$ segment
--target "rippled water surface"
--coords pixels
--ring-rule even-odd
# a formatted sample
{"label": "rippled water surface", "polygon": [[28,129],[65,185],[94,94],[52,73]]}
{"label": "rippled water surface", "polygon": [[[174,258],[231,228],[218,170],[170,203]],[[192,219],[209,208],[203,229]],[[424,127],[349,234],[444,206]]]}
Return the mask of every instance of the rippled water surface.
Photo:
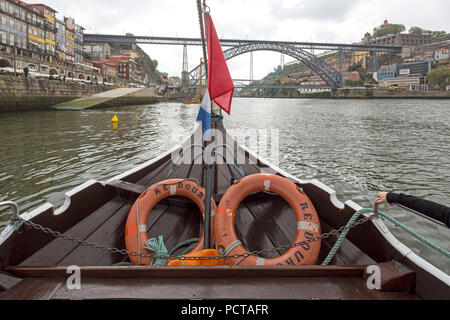
{"label": "rippled water surface", "polygon": [[[227,129],[278,129],[280,138],[279,167],[302,179],[317,179],[335,189],[341,201],[352,200],[364,207],[371,206],[378,191],[384,190],[409,193],[450,206],[450,101],[444,100],[344,100],[235,99],[231,117],[226,116],[224,122]],[[187,137],[194,129],[198,106],[184,106],[178,103],[163,103],[152,106],[139,106],[77,112],[59,111],[0,114],[0,200],[17,201],[23,213],[46,202],[60,206],[64,200],[64,192],[90,179],[104,180],[130,169],[156,156],[181,142],[180,137]],[[450,251],[450,231],[397,208],[382,208],[410,227]],[[395,236],[433,264],[450,274],[450,261],[386,222]],[[0,227],[8,223],[9,211],[2,210],[0,218]],[[120,122],[117,129],[112,129],[111,120],[116,113]]]}

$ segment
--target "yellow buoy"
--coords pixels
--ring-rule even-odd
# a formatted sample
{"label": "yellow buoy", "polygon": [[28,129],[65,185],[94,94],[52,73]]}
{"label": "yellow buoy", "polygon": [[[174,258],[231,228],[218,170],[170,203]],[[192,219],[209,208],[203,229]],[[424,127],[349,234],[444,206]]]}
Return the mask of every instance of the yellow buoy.
{"label": "yellow buoy", "polygon": [[112,118],[112,123],[118,123],[119,121],[116,114],[115,116],[114,114],[113,120]]}
{"label": "yellow buoy", "polygon": [[136,116],[136,119],[139,119],[139,116]]}

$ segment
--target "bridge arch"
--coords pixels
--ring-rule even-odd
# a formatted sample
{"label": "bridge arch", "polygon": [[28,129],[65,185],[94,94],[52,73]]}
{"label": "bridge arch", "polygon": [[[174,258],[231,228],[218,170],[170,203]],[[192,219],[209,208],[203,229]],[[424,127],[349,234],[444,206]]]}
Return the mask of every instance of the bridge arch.
{"label": "bridge arch", "polygon": [[[342,76],[337,70],[316,56],[300,48],[286,44],[261,42],[261,43],[255,42],[257,43],[249,43],[237,46],[224,51],[225,60],[228,60],[243,54],[255,51],[273,51],[282,53],[291,57],[303,63],[319,76],[325,82],[332,87],[337,88],[342,87]],[[198,66],[189,73],[191,85],[197,85],[200,78],[200,66]],[[205,72],[203,69],[202,76],[204,76]]]}

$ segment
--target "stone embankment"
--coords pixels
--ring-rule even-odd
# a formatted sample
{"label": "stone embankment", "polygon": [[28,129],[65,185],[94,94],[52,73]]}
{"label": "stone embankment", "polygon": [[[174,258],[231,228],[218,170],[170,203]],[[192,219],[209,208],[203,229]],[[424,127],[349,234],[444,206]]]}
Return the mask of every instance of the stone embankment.
{"label": "stone embankment", "polygon": [[[113,89],[109,86],[105,86],[101,84],[88,84],[64,83],[59,81],[42,79],[43,80],[34,79],[16,78],[8,76],[0,76],[0,112],[19,111],[25,111],[48,110],[53,106],[66,102],[84,97],[95,95]],[[144,89],[132,95],[110,101],[102,106],[115,106],[153,103],[164,100],[163,98],[157,97],[153,89]]]}
{"label": "stone embankment", "polygon": [[335,91],[330,94],[330,98],[359,99],[450,99],[450,91],[414,91],[406,90],[400,91],[385,89],[341,89]]}
{"label": "stone embankment", "polygon": [[96,85],[85,84],[65,83],[59,81],[42,79],[42,80],[35,79],[17,78],[5,76],[0,76],[0,112],[11,111],[28,111],[48,109],[53,105],[85,96],[103,92],[112,88],[100,84]]}

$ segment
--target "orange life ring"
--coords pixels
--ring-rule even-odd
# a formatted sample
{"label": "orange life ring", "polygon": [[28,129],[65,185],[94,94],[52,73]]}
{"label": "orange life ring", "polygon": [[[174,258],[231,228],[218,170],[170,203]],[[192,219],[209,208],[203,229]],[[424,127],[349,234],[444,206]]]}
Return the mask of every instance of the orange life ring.
{"label": "orange life ring", "polygon": [[[238,183],[230,187],[226,192],[219,205],[216,217],[215,227],[216,241],[224,256],[238,254],[248,254],[248,252],[243,246],[237,237],[234,222],[235,215],[240,204],[248,194],[260,191],[269,191],[277,194],[287,201],[294,210],[297,220],[297,227],[298,231],[296,236],[295,243],[301,242],[315,237],[321,234],[320,222],[316,211],[311,201],[305,194],[300,192],[295,184],[287,179],[277,175],[259,174],[254,174],[244,178]],[[266,259],[252,255],[245,258],[226,258],[227,264],[250,265],[311,265],[315,264],[320,251],[321,241],[319,240],[296,247],[290,249],[285,253],[279,257],[271,259]]]}
{"label": "orange life ring", "polygon": [[[149,240],[147,232],[147,221],[150,213],[157,203],[166,198],[173,196],[183,196],[193,201],[200,209],[204,218],[205,210],[204,204],[206,192],[202,187],[191,181],[180,179],[169,179],[161,182],[151,187],[139,197],[132,207],[127,219],[125,233],[125,239],[127,251],[131,252],[146,253],[152,253],[144,247],[146,242]],[[128,255],[133,265],[151,265],[152,259],[147,257],[143,257]],[[211,198],[211,225],[213,226],[217,207],[215,201]],[[190,253],[204,249],[204,235],[203,233],[201,239],[196,247]],[[214,228],[212,228],[211,237],[211,245],[214,245]]]}

